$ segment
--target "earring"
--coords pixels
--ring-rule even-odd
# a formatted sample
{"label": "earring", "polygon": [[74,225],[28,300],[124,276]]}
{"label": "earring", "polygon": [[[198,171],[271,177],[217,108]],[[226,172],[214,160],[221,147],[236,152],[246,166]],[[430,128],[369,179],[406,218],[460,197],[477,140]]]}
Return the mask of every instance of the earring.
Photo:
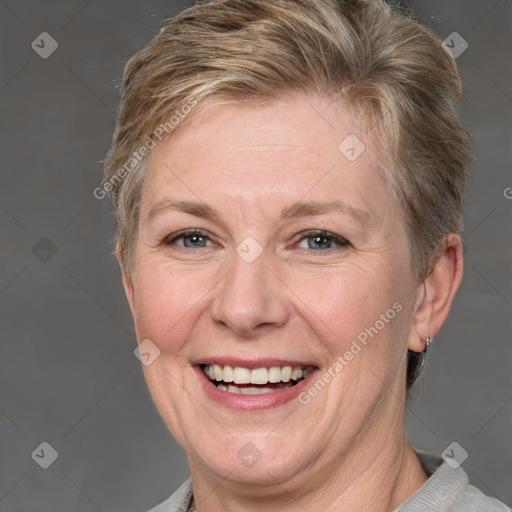
{"label": "earring", "polygon": [[424,352],[427,352],[429,348],[433,341],[433,338],[429,336],[427,336],[425,341],[425,345]]}

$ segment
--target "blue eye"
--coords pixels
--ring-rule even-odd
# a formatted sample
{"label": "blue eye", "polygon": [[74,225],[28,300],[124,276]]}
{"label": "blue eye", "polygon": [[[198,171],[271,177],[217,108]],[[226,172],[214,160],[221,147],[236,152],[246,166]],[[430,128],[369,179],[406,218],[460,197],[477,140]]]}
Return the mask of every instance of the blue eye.
{"label": "blue eye", "polygon": [[[348,241],[340,237],[324,231],[312,231],[304,234],[297,244],[297,247],[309,250],[315,252],[324,252],[339,248],[346,247],[350,245]],[[171,235],[164,240],[163,244],[168,246],[173,245],[187,249],[199,249],[208,247],[212,247],[216,245],[211,239],[210,235],[206,232],[199,230],[188,230]]]}
{"label": "blue eye", "polygon": [[180,238],[183,240],[183,244],[185,247],[192,248],[202,247],[206,246],[207,239],[204,237],[200,235],[187,235]]}
{"label": "blue eye", "polygon": [[317,231],[315,232],[310,232],[299,241],[298,247],[305,248],[315,251],[324,251],[338,247],[345,247],[349,245],[349,242],[344,239],[323,231]]}
{"label": "blue eye", "polygon": [[180,246],[187,248],[202,248],[207,247],[209,242],[211,242],[208,236],[204,233],[200,231],[190,231],[179,233],[171,238],[166,239],[164,243],[167,245],[172,245],[172,244]]}

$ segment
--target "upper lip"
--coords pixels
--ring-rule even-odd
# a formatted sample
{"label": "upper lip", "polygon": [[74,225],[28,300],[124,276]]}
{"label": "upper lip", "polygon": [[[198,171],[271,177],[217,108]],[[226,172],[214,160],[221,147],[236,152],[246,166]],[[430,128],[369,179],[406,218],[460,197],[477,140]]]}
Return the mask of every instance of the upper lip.
{"label": "upper lip", "polygon": [[206,357],[194,361],[190,364],[197,365],[207,365],[216,364],[220,366],[224,366],[241,367],[250,369],[288,366],[295,367],[317,367],[312,361],[304,361],[276,358],[241,359],[239,358],[218,356],[220,357]]}

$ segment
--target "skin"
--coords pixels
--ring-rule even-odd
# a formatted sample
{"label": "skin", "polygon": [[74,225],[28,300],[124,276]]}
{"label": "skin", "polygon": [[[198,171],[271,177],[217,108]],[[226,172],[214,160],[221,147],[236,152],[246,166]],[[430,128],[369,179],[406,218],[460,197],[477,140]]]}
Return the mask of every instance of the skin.
{"label": "skin", "polygon": [[[426,335],[434,336],[444,322],[462,274],[462,244],[458,235],[447,235],[435,268],[422,283],[413,275],[403,218],[391,205],[370,136],[360,130],[349,107],[324,98],[291,96],[265,105],[236,103],[199,110],[170,138],[151,151],[143,186],[135,264],[132,275],[122,274],[139,341],[149,338],[162,352],[144,371],[150,393],[168,428],[187,452],[194,487],[194,505],[198,511],[291,511],[392,511],[422,486],[428,478],[404,435],[405,376],[407,349],[423,351]],[[374,324],[396,302],[403,307],[321,392],[305,405],[295,401],[264,411],[235,411],[209,400],[191,363],[205,356],[233,356],[252,359],[267,357],[312,361],[323,371],[331,366],[335,356],[344,354],[362,331]],[[344,210],[280,219],[282,211],[298,202],[340,201],[365,213],[366,222]],[[149,212],[165,198],[207,204],[218,212],[218,218],[208,218],[165,208],[148,221]],[[366,150],[352,163],[338,149],[339,144],[353,132],[366,144]],[[185,239],[170,236],[186,229],[200,229],[212,234],[203,247],[184,248]],[[263,253],[250,265],[237,254],[236,247],[249,235],[261,245]],[[236,454],[248,441],[254,444],[263,456],[253,467],[245,467]],[[350,242],[344,245],[323,238],[319,246],[306,237],[311,230],[324,230]]]}

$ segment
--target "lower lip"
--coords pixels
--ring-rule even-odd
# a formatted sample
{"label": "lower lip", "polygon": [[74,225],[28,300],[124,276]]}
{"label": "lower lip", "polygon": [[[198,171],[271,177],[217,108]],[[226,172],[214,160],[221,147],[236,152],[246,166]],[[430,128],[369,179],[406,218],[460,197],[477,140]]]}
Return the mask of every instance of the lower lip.
{"label": "lower lip", "polygon": [[308,387],[310,382],[318,372],[318,369],[314,369],[301,381],[296,385],[280,390],[268,393],[257,395],[245,395],[232,393],[218,389],[206,376],[201,367],[198,365],[194,367],[202,384],[206,394],[209,398],[225,406],[233,409],[252,410],[265,410],[283,405],[297,398],[299,394]]}

